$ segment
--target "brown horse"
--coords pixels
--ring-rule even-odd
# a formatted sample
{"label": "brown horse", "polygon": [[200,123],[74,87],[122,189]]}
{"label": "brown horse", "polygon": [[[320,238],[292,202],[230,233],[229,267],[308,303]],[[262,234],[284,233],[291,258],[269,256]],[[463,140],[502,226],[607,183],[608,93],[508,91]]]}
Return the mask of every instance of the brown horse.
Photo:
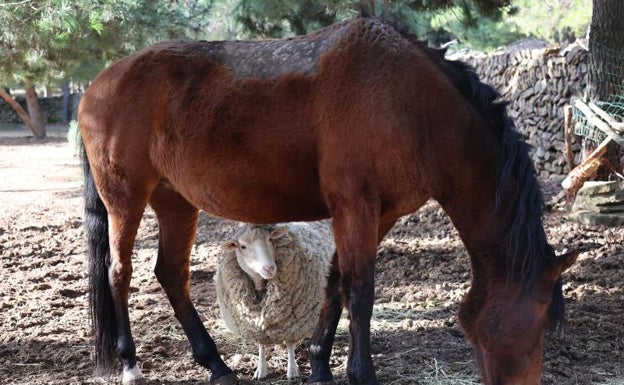
{"label": "brown horse", "polygon": [[437,199],[460,233],[472,260],[472,286],[460,308],[460,322],[474,349],[485,384],[540,384],[543,337],[549,324],[561,322],[563,300],[559,275],[575,261],[576,253],[557,257],[548,244],[541,220],[542,199],[528,151],[497,98],[500,94],[481,82],[466,65],[444,60],[442,53],[428,49],[411,34],[376,18],[357,18],[296,39],[251,42],[197,42],[175,41],[158,44],[121,60],[102,72],[85,93],[78,114],[86,154],[85,170],[86,224],[90,261],[91,308],[96,341],[96,365],[105,372],[113,370],[115,352],[121,361],[125,383],[145,382],[137,367],[128,314],[128,294],[132,270],[131,258],[136,232],[146,205],[153,207],[159,221],[159,248],[155,271],[191,344],[195,361],[211,370],[211,383],[234,384],[237,379],[220,357],[189,298],[189,256],[195,235],[199,208],[217,216],[251,223],[267,223],[332,217],[337,248],[321,318],[310,345],[311,372],[308,384],[334,384],[328,361],[343,305],[350,312],[350,344],[347,373],[350,384],[377,384],[370,353],[370,322],[373,306],[376,247],[400,216],[414,212],[430,198]]}

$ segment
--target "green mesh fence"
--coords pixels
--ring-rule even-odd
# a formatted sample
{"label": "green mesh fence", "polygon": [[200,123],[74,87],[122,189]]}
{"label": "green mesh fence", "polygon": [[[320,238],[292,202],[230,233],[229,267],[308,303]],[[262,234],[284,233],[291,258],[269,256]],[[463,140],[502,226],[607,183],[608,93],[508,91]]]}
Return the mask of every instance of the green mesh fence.
{"label": "green mesh fence", "polygon": [[[588,73],[590,78],[588,83],[600,94],[608,94],[609,96],[603,100],[595,102],[597,106],[609,114],[614,121],[619,122],[624,122],[624,51],[620,50],[616,50],[593,42],[590,46],[590,50],[600,51],[600,56],[606,58],[599,68],[591,64]],[[602,142],[607,136],[606,134],[597,128],[576,108],[574,108],[574,117],[576,122],[575,129],[575,134],[587,141],[598,143]]]}

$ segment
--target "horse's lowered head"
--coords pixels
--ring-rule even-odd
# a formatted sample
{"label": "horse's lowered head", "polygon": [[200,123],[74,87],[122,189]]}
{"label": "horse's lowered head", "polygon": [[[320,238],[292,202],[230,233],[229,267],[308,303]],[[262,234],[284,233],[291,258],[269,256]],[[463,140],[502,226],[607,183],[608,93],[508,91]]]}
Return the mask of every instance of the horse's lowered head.
{"label": "horse's lowered head", "polygon": [[533,285],[527,290],[525,285],[514,280],[490,279],[485,287],[474,287],[470,290],[460,308],[460,322],[468,338],[474,346],[481,377],[486,385],[539,385],[541,380],[542,354],[545,333],[548,328],[557,328],[562,321],[563,315],[563,300],[560,275],[574,263],[579,253],[575,251],[556,257],[546,265]]}

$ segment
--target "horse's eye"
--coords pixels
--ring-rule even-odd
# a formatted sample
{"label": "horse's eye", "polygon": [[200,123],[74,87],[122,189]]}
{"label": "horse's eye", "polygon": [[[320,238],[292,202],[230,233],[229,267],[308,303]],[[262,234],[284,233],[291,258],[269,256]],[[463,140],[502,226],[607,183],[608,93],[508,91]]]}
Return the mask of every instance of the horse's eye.
{"label": "horse's eye", "polygon": [[240,246],[242,250],[245,250],[246,248],[246,246],[244,245],[242,245]]}

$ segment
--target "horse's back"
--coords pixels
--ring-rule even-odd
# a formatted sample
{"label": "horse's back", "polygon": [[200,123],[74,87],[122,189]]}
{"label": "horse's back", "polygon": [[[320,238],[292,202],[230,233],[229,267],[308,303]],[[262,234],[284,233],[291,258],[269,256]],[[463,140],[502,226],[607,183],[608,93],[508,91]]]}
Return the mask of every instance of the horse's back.
{"label": "horse's back", "polygon": [[[423,142],[435,139],[431,127],[455,126],[466,107],[455,106],[455,114],[432,114],[444,109],[443,101],[457,96],[458,92],[426,53],[405,39],[389,25],[374,19],[355,19],[301,38],[255,42],[201,42],[175,41],[160,43],[119,61],[99,75],[83,98],[79,119],[90,160],[104,164],[109,160],[123,161],[149,184],[164,179],[193,204],[213,214],[241,220],[262,222],[319,219],[328,216],[327,196],[352,185],[356,189],[345,194],[359,194],[361,185],[375,186],[368,194],[377,194],[394,217],[415,210],[429,193],[421,168]],[[427,106],[418,104],[429,96]]]}
{"label": "horse's back", "polygon": [[[256,218],[287,220],[289,216],[279,211],[297,211],[300,218],[318,218],[328,216],[322,200],[316,163],[316,141],[313,115],[312,84],[305,72],[292,72],[279,78],[239,77],[250,65],[242,63],[236,71],[224,63],[224,50],[240,52],[247,43],[203,42],[174,41],[159,44],[119,61],[100,74],[84,95],[79,114],[80,125],[88,155],[95,173],[107,174],[107,163],[111,160],[132,179],[143,179],[138,184],[152,185],[160,180],[171,185],[193,204],[216,215],[243,219],[247,213],[255,213]],[[267,47],[261,44],[255,50],[267,51]],[[307,68],[304,62],[299,68]]]}

